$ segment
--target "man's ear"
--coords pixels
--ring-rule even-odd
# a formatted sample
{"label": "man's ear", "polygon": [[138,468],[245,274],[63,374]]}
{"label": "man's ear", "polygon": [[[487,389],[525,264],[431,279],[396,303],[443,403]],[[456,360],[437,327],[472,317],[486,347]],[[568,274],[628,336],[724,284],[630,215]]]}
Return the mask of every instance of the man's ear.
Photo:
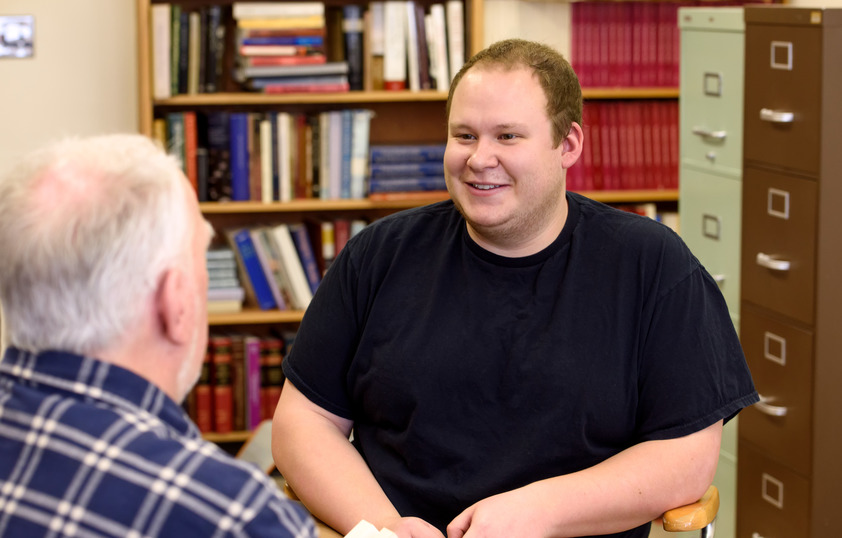
{"label": "man's ear", "polygon": [[579,123],[573,122],[569,132],[565,138],[561,141],[562,149],[562,168],[567,169],[576,163],[582,152],[584,140],[584,133]]}
{"label": "man's ear", "polygon": [[191,324],[193,315],[187,279],[187,275],[179,268],[172,268],[165,271],[159,280],[158,288],[156,296],[156,306],[162,335],[175,344],[184,344],[189,342],[192,334]]}

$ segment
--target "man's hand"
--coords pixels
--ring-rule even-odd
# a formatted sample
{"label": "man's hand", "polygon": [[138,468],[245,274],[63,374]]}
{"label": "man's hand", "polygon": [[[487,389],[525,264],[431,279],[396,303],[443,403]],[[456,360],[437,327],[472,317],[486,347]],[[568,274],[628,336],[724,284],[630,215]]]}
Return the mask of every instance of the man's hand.
{"label": "man's hand", "polygon": [[384,522],[383,527],[391,530],[397,534],[398,538],[444,538],[441,532],[431,524],[419,518],[413,517],[403,517]]}
{"label": "man's hand", "polygon": [[531,495],[528,487],[496,495],[480,501],[465,510],[447,526],[447,538],[510,538],[516,536],[520,538],[540,538],[546,535],[546,528],[540,516],[544,513],[539,507],[540,500]]}

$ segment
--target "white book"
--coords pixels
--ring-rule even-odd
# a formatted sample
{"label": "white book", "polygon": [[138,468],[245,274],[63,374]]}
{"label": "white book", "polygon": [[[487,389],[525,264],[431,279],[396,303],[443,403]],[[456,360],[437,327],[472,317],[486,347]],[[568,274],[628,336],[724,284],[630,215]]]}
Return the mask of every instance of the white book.
{"label": "white book", "polygon": [[305,310],[312,299],[312,294],[303,265],[299,256],[288,225],[283,223],[273,226],[272,231],[272,236],[280,254],[280,258],[290,282],[290,294],[292,302],[296,309]]}
{"label": "white book", "polygon": [[386,90],[400,90],[406,88],[407,65],[406,32],[406,16],[407,10],[404,0],[386,0],[384,4],[384,84]]}
{"label": "white book", "polygon": [[237,20],[246,19],[256,19],[291,17],[301,17],[325,14],[325,7],[323,2],[309,1],[302,2],[235,2],[233,5],[233,18]]}
{"label": "white book", "polygon": [[382,56],[385,52],[384,39],[384,1],[373,1],[369,3],[369,10],[371,13],[371,34],[370,38],[372,55]]}
{"label": "white book", "polygon": [[433,4],[430,8],[429,21],[430,19],[428,39],[430,44],[431,73],[435,79],[436,83],[436,89],[440,91],[448,91],[452,76],[449,70],[449,65],[447,45],[446,18],[445,8],[443,4]]}
{"label": "white book", "polygon": [[446,11],[446,19],[449,59],[449,75],[451,80],[461,68],[465,62],[464,11],[462,0],[447,0],[445,5]]}
{"label": "white book", "polygon": [[291,140],[291,126],[292,120],[290,112],[278,112],[276,129],[277,131],[277,155],[279,175],[279,187],[278,199],[282,202],[288,202],[292,200],[292,173]]}
{"label": "white book", "polygon": [[366,109],[357,109],[352,111],[352,132],[351,149],[350,172],[350,198],[355,199],[361,199],[365,197],[365,179],[367,174],[369,146],[370,124],[372,112]]}
{"label": "white book", "polygon": [[265,203],[269,203],[273,201],[274,197],[273,187],[273,167],[272,138],[272,127],[270,119],[264,117],[259,124],[259,135],[261,170],[261,201]]}
{"label": "white book", "polygon": [[407,64],[406,68],[409,82],[408,87],[410,91],[417,91],[421,89],[420,78],[420,54],[418,42],[418,38],[415,3],[414,0],[408,0],[405,2],[406,8],[405,27]]}
{"label": "white book", "polygon": [[171,4],[151,4],[151,38],[152,46],[153,98],[160,99],[171,97]]}

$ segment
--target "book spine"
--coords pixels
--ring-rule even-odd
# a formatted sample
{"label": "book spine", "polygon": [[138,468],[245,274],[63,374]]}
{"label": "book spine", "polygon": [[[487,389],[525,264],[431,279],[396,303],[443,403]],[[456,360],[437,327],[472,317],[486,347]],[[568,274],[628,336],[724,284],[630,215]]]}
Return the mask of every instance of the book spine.
{"label": "book spine", "polygon": [[386,179],[370,179],[369,189],[371,193],[393,192],[432,191],[441,191],[446,190],[446,183],[444,177],[409,177],[397,179],[390,178]]}
{"label": "book spine", "polygon": [[199,378],[193,390],[193,398],[195,402],[195,411],[194,420],[200,432],[205,433],[212,432],[214,427],[213,420],[213,411],[212,376],[211,349],[209,344],[204,357]]}
{"label": "book spine", "polygon": [[348,109],[341,110],[341,169],[340,198],[345,199],[351,198],[351,160],[353,127],[353,116],[352,111]]}
{"label": "book spine", "polygon": [[311,293],[315,293],[319,285],[321,279],[315,255],[306,226],[302,224],[295,224],[290,226],[290,231],[297,251],[306,275]]}
{"label": "book spine", "polygon": [[231,339],[223,336],[216,336],[211,342],[212,379],[213,405],[213,431],[221,434],[233,431],[233,390],[231,372]]}
{"label": "book spine", "polygon": [[443,162],[429,162],[425,163],[373,163],[370,167],[370,179],[376,179],[399,178],[403,177],[444,176],[444,171]]}
{"label": "book spine", "polygon": [[260,341],[261,351],[260,365],[261,369],[261,384],[260,395],[262,411],[262,420],[271,420],[280,397],[284,378],[282,368],[283,355],[282,340],[274,338],[265,338]]}
{"label": "book spine", "polygon": [[153,98],[158,99],[164,99],[171,96],[171,72],[170,68],[171,54],[171,4],[151,4],[151,26],[152,58],[153,80]]}
{"label": "book spine", "polygon": [[359,109],[352,112],[351,156],[350,157],[350,198],[357,199],[365,198],[366,188],[365,182],[368,171],[368,162],[370,129],[370,125],[372,114],[371,110]]}
{"label": "book spine", "polygon": [[465,37],[464,14],[464,8],[462,0],[447,0],[445,4],[447,31],[449,58],[449,70],[452,77],[460,70],[465,61]]}
{"label": "book spine", "polygon": [[231,189],[231,199],[237,201],[248,201],[250,197],[249,143],[249,113],[230,113],[230,157]]}
{"label": "book spine", "polygon": [[246,429],[246,384],[245,355],[244,336],[241,334],[234,334],[230,336],[231,343],[230,347],[231,351],[230,368],[232,403],[232,429],[236,431],[242,431]]}
{"label": "book spine", "polygon": [[342,6],[343,12],[342,28],[343,32],[345,58],[348,65],[348,75],[350,90],[355,91],[359,91],[363,89],[363,27],[362,8],[358,5],[351,4]]}
{"label": "book spine", "polygon": [[258,426],[263,417],[261,405],[261,359],[260,338],[253,336],[245,336],[245,371],[247,387],[246,392],[246,428],[251,431]]}
{"label": "book spine", "polygon": [[406,26],[406,9],[405,2],[401,0],[385,0],[384,5],[384,58],[383,65],[384,90],[406,90],[407,67]]}
{"label": "book spine", "polygon": [[247,274],[252,286],[259,307],[264,310],[275,308],[277,304],[274,298],[267,279],[260,262],[248,229],[242,229],[234,234],[234,239]]}
{"label": "book spine", "polygon": [[370,158],[372,165],[376,163],[408,163],[431,162],[442,162],[446,146],[442,145],[372,145],[370,151]]}
{"label": "book spine", "polygon": [[198,132],[196,112],[191,110],[182,113],[183,123],[184,151],[184,164],[185,174],[194,190],[199,194],[199,185],[197,155],[198,145]]}

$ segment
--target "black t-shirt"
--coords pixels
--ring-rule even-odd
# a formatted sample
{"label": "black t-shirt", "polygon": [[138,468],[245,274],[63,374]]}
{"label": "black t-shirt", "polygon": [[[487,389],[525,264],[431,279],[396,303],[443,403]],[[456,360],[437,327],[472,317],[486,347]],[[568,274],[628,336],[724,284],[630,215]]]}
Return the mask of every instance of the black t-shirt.
{"label": "black t-shirt", "polygon": [[[401,515],[421,517],[442,529],[462,510],[483,498],[542,479],[588,468],[641,441],[681,437],[733,416],[757,398],[733,325],[716,284],[673,231],[657,222],[568,193],[569,216],[560,237],[543,251],[523,258],[504,258],[482,249],[469,237],[464,220],[450,201],[399,213],[374,222],[346,245],[327,273],[305,315],[284,369],[287,378],[314,403],[354,422],[354,443]],[[646,536],[645,527],[623,536]]]}

